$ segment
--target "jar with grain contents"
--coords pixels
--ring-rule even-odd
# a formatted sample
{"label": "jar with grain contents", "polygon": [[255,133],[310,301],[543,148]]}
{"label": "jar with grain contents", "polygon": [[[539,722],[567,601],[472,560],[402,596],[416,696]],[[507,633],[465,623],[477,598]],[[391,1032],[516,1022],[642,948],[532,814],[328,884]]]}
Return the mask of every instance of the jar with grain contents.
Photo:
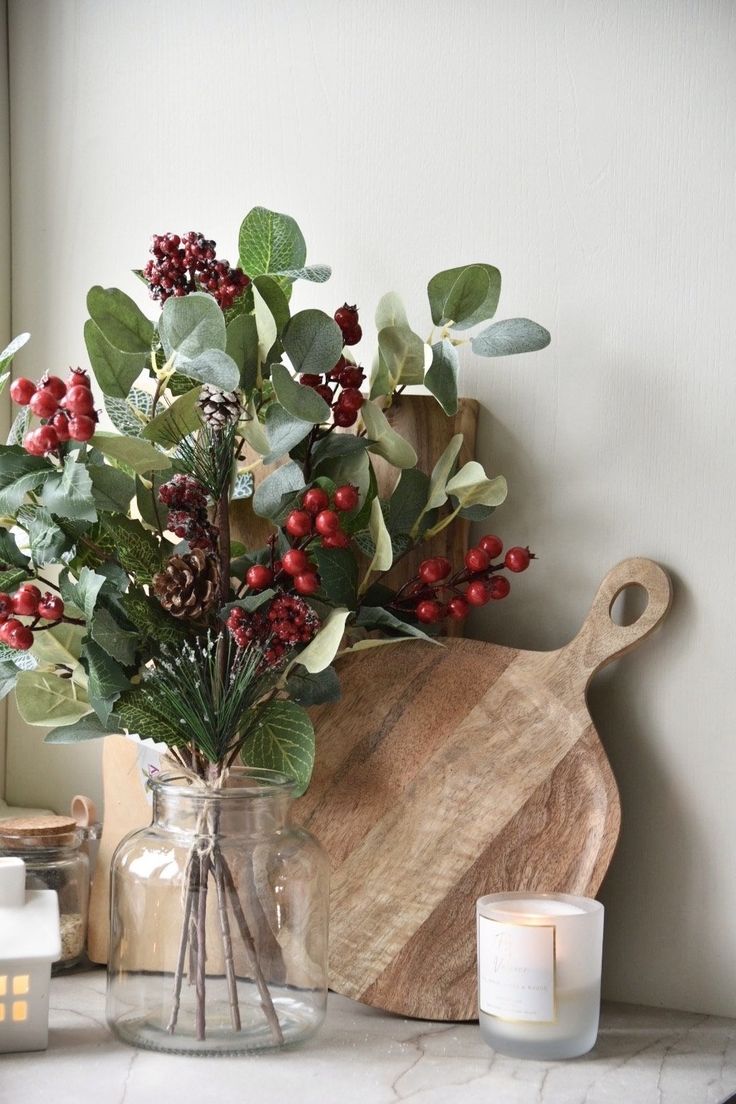
{"label": "jar with grain contents", "polygon": [[58,894],[62,952],[60,960],[53,967],[54,973],[77,964],[82,957],[86,940],[89,888],[89,858],[82,848],[83,838],[76,821],[69,817],[45,815],[10,819],[0,821],[0,856],[14,856],[22,858],[26,865],[26,889],[52,889]]}

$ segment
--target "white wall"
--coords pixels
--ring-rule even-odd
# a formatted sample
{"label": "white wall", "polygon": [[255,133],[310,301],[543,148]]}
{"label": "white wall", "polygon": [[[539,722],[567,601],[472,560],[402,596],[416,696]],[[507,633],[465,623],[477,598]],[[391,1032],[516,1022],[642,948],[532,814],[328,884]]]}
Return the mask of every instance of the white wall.
{"label": "white wall", "polygon": [[[473,628],[499,641],[546,649],[566,641],[581,622],[600,576],[624,555],[647,554],[667,564],[677,582],[676,606],[661,636],[599,681],[591,700],[623,794],[624,835],[607,884],[607,992],[618,998],[736,1015],[736,866],[732,842],[736,834],[733,664],[734,568],[734,223],[736,7],[728,0],[546,0],[465,2],[193,0],[164,5],[138,0],[11,0],[14,326],[35,333],[21,366],[35,372],[83,360],[84,298],[91,283],[137,285],[125,272],[144,261],[150,232],[201,228],[233,259],[239,218],[258,202],[296,215],[304,228],[312,258],[334,264],[333,284],[311,293],[311,302],[332,309],[346,298],[370,310],[384,289],[404,293],[417,328],[427,325],[423,283],[439,268],[472,260],[494,261],[505,275],[500,316],[526,314],[551,328],[554,344],[540,355],[503,362],[465,360],[462,390],[483,400],[480,459],[510,480],[511,496],[493,524],[505,538],[533,545],[541,557],[507,604],[487,610]],[[94,785],[97,751],[47,748],[14,721],[9,735],[9,797],[64,806],[71,792]]]}

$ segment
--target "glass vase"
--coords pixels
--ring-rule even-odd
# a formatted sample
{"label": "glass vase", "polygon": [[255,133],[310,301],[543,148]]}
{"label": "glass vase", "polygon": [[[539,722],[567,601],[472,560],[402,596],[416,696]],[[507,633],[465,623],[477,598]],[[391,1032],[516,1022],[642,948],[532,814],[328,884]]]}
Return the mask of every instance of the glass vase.
{"label": "glass vase", "polygon": [[111,880],[111,918],[107,1008],[108,1022],[118,1038],[131,1045],[159,1051],[193,1054],[234,1054],[300,1042],[312,1035],[322,1023],[327,1003],[328,857],[314,837],[289,821],[294,788],[290,779],[273,771],[232,770],[225,787],[215,791],[173,772],[152,779],[153,818],[150,826],[125,837],[113,857]]}

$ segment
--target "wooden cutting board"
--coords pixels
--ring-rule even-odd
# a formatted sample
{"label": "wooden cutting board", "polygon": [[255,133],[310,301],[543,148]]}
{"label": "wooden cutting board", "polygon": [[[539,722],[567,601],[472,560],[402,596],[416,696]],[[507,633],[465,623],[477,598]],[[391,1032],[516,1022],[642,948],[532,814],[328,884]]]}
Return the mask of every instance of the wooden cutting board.
{"label": "wooden cutting board", "polygon": [[[548,653],[521,651],[472,640],[448,639],[443,647],[417,641],[361,652],[341,662],[342,701],[313,711],[318,733],[318,759],[309,792],[296,804],[295,817],[317,835],[329,852],[332,866],[330,954],[331,989],[376,1007],[408,1016],[438,1020],[466,1020],[476,1017],[475,898],[499,890],[562,891],[594,896],[610,863],[619,833],[620,810],[617,786],[586,706],[586,688],[596,671],[645,640],[665,616],[671,601],[671,584],[665,572],[651,560],[631,559],[616,566],[604,580],[578,636],[562,649]],[[617,594],[634,583],[648,591],[648,607],[634,624],[620,627],[609,614]]]}

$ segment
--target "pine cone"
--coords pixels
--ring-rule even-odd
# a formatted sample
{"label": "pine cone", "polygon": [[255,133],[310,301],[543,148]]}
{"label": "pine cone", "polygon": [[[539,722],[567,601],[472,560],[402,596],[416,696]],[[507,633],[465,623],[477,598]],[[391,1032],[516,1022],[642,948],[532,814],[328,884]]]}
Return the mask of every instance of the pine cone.
{"label": "pine cone", "polygon": [[224,429],[238,421],[241,413],[241,405],[237,395],[230,391],[224,391],[213,385],[205,383],[202,387],[198,401],[198,405],[203,421],[213,429],[218,430]]}
{"label": "pine cone", "polygon": [[198,620],[210,610],[216,601],[220,575],[218,561],[200,548],[194,548],[189,553],[181,555],[175,554],[169,558],[163,571],[156,574],[153,579],[153,589],[161,605],[175,617]]}

